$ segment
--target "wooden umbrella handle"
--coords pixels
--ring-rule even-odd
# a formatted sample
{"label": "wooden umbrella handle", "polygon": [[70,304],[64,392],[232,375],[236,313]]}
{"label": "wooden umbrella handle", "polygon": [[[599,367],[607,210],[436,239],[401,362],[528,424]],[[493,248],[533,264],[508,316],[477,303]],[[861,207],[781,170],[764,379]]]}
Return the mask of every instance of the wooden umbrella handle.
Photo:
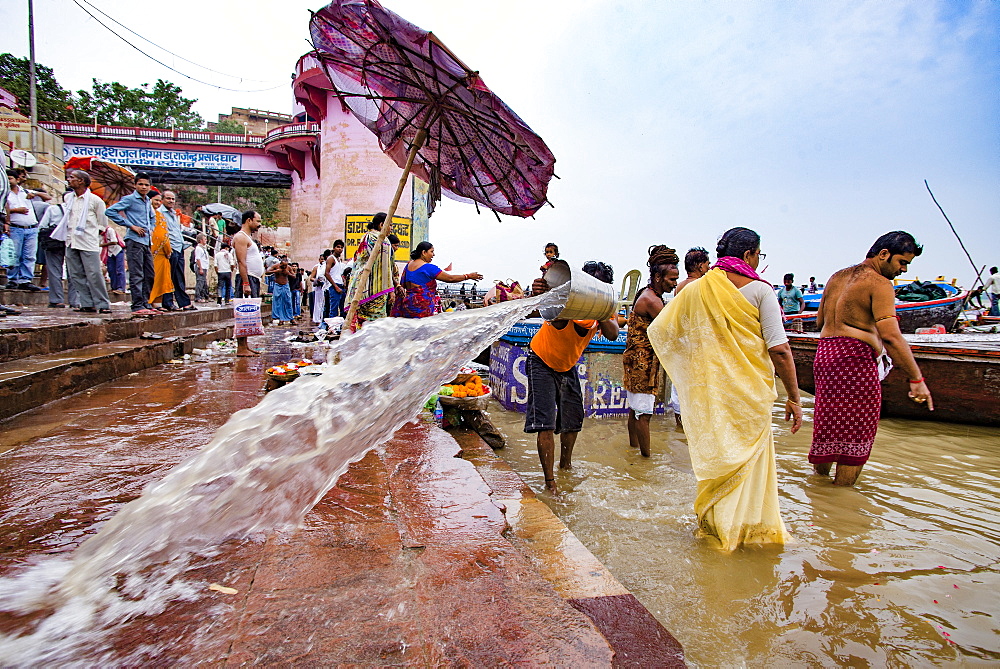
{"label": "wooden umbrella handle", "polygon": [[370,276],[376,255],[376,249],[380,249],[383,242],[388,235],[395,212],[411,171],[413,163],[419,149],[423,146],[428,134],[426,129],[421,128],[418,132],[411,147],[395,194],[375,245],[371,251],[365,267],[355,283],[355,289],[352,295],[346,321],[347,327],[342,333],[342,338],[348,332],[352,332],[351,327],[355,317],[360,300],[362,291],[361,287],[366,284]]}

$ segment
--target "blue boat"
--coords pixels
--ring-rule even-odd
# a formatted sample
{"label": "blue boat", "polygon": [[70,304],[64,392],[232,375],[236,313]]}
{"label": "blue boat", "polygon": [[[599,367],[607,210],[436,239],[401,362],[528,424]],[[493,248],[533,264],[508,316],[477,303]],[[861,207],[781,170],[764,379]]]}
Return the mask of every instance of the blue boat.
{"label": "blue boat", "polygon": [[[963,309],[968,293],[949,283],[934,280],[933,285],[941,288],[947,295],[942,299],[918,302],[896,300],[896,309],[901,331],[905,333],[913,333],[920,328],[929,328],[942,324],[948,332],[952,331]],[[816,331],[816,312],[823,293],[803,295],[806,305],[804,313],[783,316],[787,327],[801,321],[803,331]]]}

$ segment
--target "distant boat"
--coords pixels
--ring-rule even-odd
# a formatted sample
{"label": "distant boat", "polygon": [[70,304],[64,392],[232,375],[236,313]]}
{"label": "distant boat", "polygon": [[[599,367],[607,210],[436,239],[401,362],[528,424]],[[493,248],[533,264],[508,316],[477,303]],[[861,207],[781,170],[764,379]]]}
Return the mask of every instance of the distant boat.
{"label": "distant boat", "polygon": [[[935,407],[933,413],[908,398],[908,377],[898,368],[894,368],[882,383],[882,416],[888,416],[1000,427],[1000,334],[970,334],[946,335],[906,335],[908,342],[932,395]],[[815,393],[813,366],[818,337],[816,333],[800,334],[788,333],[795,363],[799,388],[807,392]]]}
{"label": "distant boat", "polygon": [[[915,333],[917,329],[943,325],[947,331],[953,330],[965,303],[968,293],[948,283],[936,280],[933,284],[945,291],[947,297],[940,299],[921,302],[896,301],[896,310],[902,333]],[[804,313],[783,316],[787,327],[797,322],[801,322],[803,331],[816,332],[816,312],[823,293],[802,295],[806,304]]]}

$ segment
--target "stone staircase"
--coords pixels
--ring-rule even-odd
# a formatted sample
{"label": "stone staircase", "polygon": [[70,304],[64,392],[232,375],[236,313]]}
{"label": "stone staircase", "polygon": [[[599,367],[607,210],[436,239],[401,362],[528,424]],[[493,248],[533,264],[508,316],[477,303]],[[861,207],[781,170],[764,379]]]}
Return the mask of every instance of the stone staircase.
{"label": "stone staircase", "polygon": [[[0,292],[0,304],[15,306],[22,313],[0,319],[0,420],[128,374],[164,363],[189,353],[195,348],[205,348],[210,342],[233,337],[232,307],[217,307],[213,304],[199,305],[197,311],[173,312],[147,318],[131,317],[127,302],[113,303],[111,315],[84,314],[63,308],[47,308],[47,292],[4,291]],[[265,321],[269,320],[269,305],[264,305]]]}

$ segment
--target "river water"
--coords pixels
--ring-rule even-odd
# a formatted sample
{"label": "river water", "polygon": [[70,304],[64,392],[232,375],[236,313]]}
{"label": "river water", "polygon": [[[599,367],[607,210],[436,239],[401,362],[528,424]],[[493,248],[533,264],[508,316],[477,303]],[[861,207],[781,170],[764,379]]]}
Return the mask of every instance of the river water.
{"label": "river water", "polygon": [[[806,423],[796,436],[789,433],[775,405],[777,463],[782,513],[795,542],[784,547],[743,548],[727,555],[695,537],[695,482],[683,432],[675,427],[673,417],[653,417],[651,458],[644,458],[629,446],[625,419],[588,419],[574,449],[574,469],[557,474],[562,497],[540,497],[681,642],[692,666],[929,666],[933,665],[996,666],[1000,656],[1000,429],[893,419],[882,420],[872,456],[855,488],[836,488],[813,474],[806,458],[811,437],[811,398],[805,395]],[[507,412],[495,404],[490,415],[508,439],[508,448],[498,451],[537,492],[544,487],[533,436],[523,433],[523,414]]]}

